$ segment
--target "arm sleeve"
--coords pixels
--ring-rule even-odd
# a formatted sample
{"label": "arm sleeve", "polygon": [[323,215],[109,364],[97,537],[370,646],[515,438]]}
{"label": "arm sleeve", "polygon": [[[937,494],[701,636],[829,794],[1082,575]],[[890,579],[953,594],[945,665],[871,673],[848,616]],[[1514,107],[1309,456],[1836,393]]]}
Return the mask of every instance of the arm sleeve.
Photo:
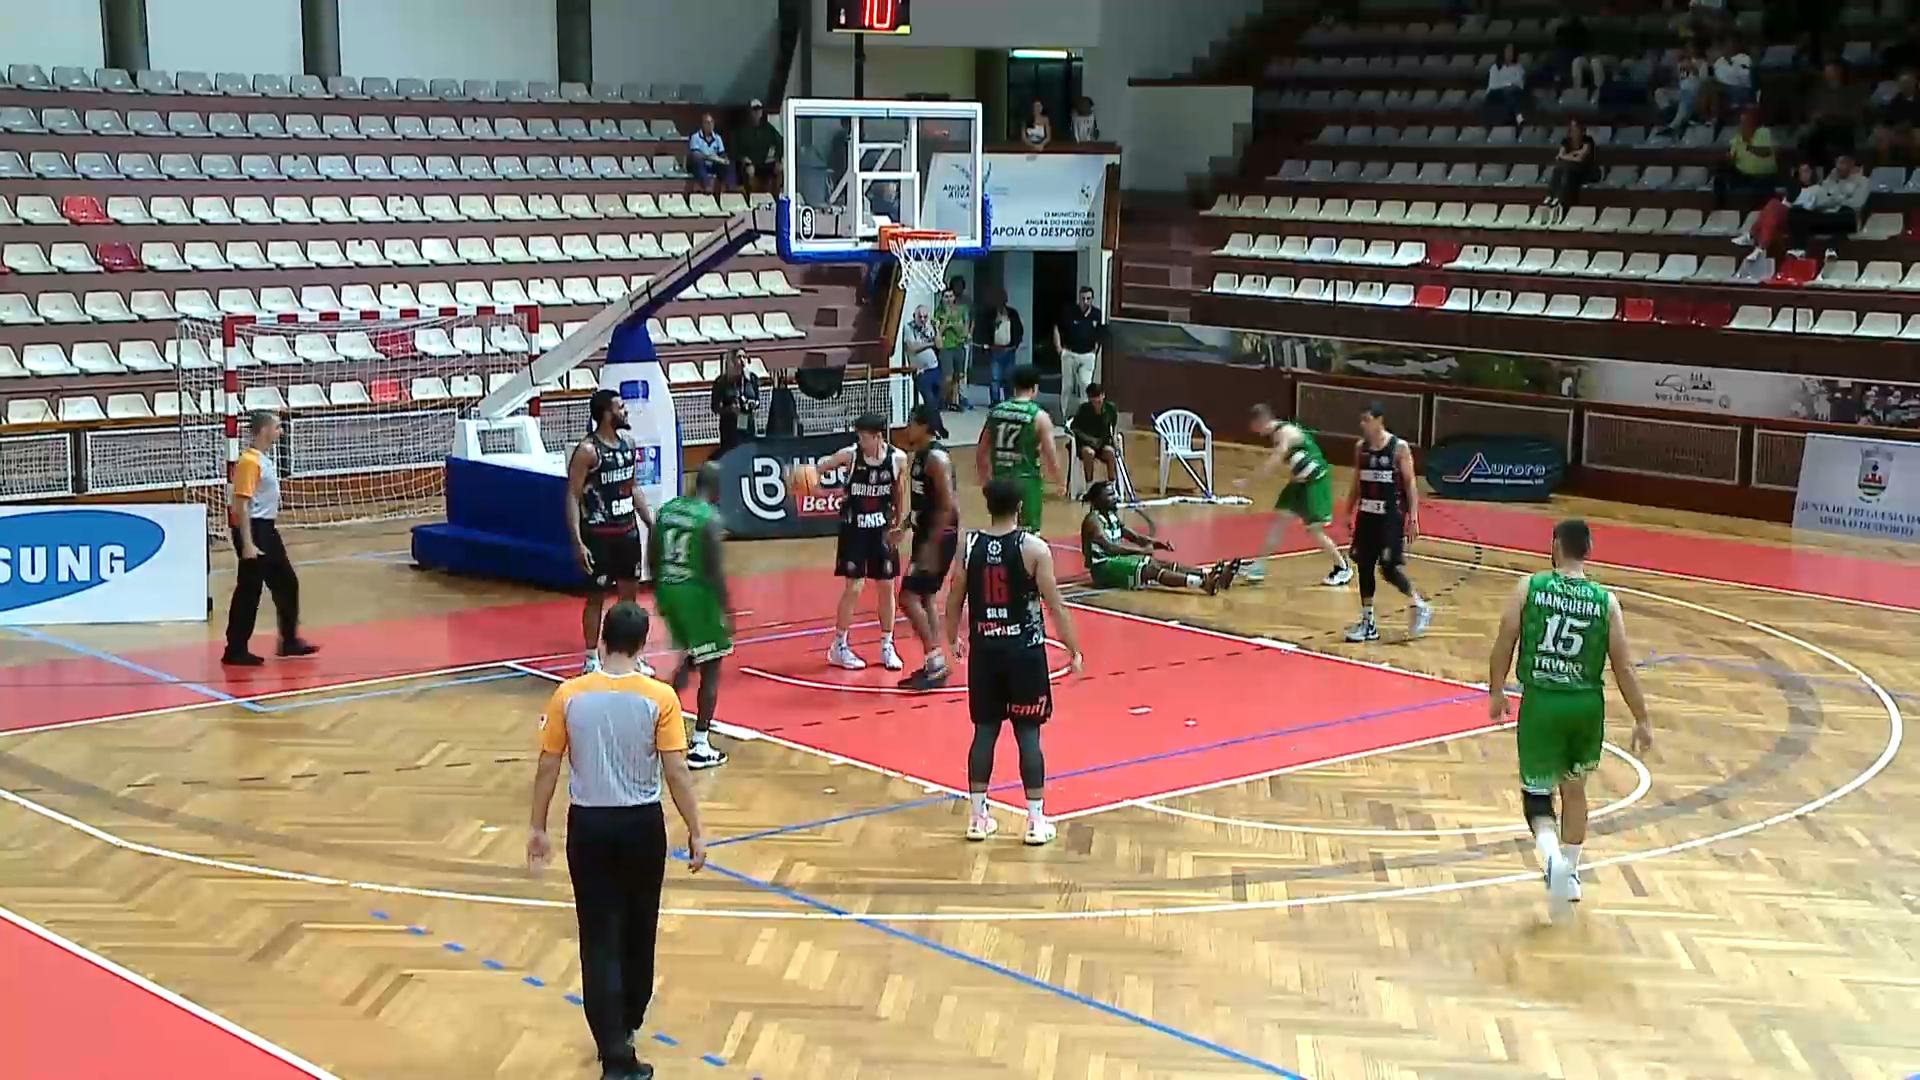
{"label": "arm sleeve", "polygon": [[656,728],[656,750],[662,753],[687,750],[683,711],[676,693],[667,684],[656,684],[647,688],[657,707]]}
{"label": "arm sleeve", "polygon": [[242,455],[235,463],[232,478],[233,491],[242,498],[251,498],[257,491],[261,471],[258,458],[249,453]]}
{"label": "arm sleeve", "polygon": [[539,746],[542,752],[557,755],[564,754],[568,746],[568,737],[566,725],[566,705],[571,694],[569,684],[563,683],[552,694],[540,720]]}

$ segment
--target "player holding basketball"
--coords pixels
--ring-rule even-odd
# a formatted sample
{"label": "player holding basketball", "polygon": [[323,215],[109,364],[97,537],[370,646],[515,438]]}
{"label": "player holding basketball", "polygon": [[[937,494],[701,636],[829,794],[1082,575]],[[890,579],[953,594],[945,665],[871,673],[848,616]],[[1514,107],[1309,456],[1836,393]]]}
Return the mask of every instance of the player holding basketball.
{"label": "player holding basketball", "polygon": [[[1301,521],[1317,546],[1333,560],[1334,566],[1320,584],[1331,587],[1345,586],[1354,576],[1351,567],[1336,541],[1325,531],[1333,516],[1332,470],[1313,435],[1295,423],[1279,421],[1265,403],[1253,407],[1250,426],[1254,434],[1269,439],[1274,451],[1252,476],[1235,482],[1239,489],[1264,479],[1270,472],[1284,467],[1288,479],[1274,507],[1277,512],[1260,549],[1261,554],[1279,553],[1289,515]],[[1249,582],[1263,582],[1266,572],[1257,564],[1245,574]]]}
{"label": "player holding basketball", "polygon": [[1238,560],[1224,560],[1202,569],[1155,558],[1154,552],[1174,550],[1171,542],[1146,536],[1125,525],[1120,516],[1117,491],[1113,482],[1104,480],[1093,483],[1084,497],[1090,508],[1081,525],[1082,557],[1095,587],[1134,590],[1153,582],[1166,587],[1203,589],[1210,596],[1231,585],[1241,565]]}
{"label": "player holding basketball", "polygon": [[[1556,918],[1566,913],[1568,904],[1580,899],[1579,865],[1588,819],[1585,778],[1600,765],[1605,715],[1604,673],[1610,662],[1620,692],[1635,720],[1630,744],[1636,754],[1652,747],[1652,731],[1617,597],[1586,577],[1584,564],[1592,546],[1588,524],[1578,519],[1559,522],[1553,529],[1551,551],[1554,570],[1535,573],[1522,580],[1507,603],[1489,663],[1489,717],[1502,722],[1506,712],[1505,684],[1518,646],[1521,698],[1517,728],[1517,747],[1525,817],[1531,827],[1549,891],[1550,911]],[[1553,795],[1559,789],[1565,816],[1562,842],[1556,835]]]}
{"label": "player holding basketball", "polygon": [[903,534],[908,509],[907,456],[888,442],[886,420],[875,414],[862,414],[855,422],[856,444],[815,462],[815,469],[823,474],[844,466],[849,469],[843,491],[842,514],[834,573],[846,580],[836,614],[836,636],[827,656],[830,664],[849,670],[862,670],[867,663],[852,651],[848,638],[863,581],[875,582],[882,666],[892,672],[904,668],[894,647],[895,581],[898,575],[897,545]]}
{"label": "player holding basketball", "polygon": [[1405,545],[1418,537],[1418,495],[1410,447],[1387,429],[1383,405],[1374,402],[1362,413],[1353,487],[1349,501],[1353,514],[1351,554],[1359,572],[1361,617],[1344,635],[1348,642],[1378,641],[1374,602],[1376,565],[1391,584],[1412,600],[1409,636],[1421,635],[1432,620],[1432,607],[1414,588],[1404,572]]}
{"label": "player holding basketball", "polygon": [[996,478],[987,483],[984,493],[990,525],[970,535],[955,569],[946,609],[945,631],[956,657],[964,651],[959,637],[963,615],[970,609],[968,696],[974,730],[967,766],[971,805],[967,839],[980,842],[998,830],[987,806],[997,741],[1003,722],[1013,726],[1028,811],[1025,843],[1040,846],[1054,840],[1056,829],[1045,817],[1043,802],[1045,768],[1040,733],[1053,708],[1041,601],[1051,613],[1056,630],[1070,655],[1070,670],[1077,675],[1084,667],[1079,644],[1056,579],[1051,552],[1042,538],[1022,528],[1022,488],[1014,479]]}
{"label": "player holding basketball", "polygon": [[[599,670],[599,638],[606,590],[614,590],[621,601],[634,601],[644,553],[639,530],[642,523],[651,530],[654,517],[637,482],[637,450],[626,433],[630,426],[624,401],[615,389],[599,389],[590,397],[591,432],[572,449],[566,500],[568,523],[576,560],[591,583],[583,608],[584,671]],[[642,659],[638,669],[650,677],[653,671]]]}
{"label": "player holding basketball", "polygon": [[953,468],[947,451],[933,438],[933,425],[939,417],[932,407],[922,404],[912,410],[904,433],[910,458],[910,509],[913,525],[910,566],[901,584],[901,605],[924,650],[924,665],[897,684],[903,689],[926,691],[944,686],[950,673],[937,624],[936,597],[949,572],[958,548],[958,511]]}
{"label": "player holding basketball", "polygon": [[693,735],[686,755],[687,767],[697,770],[725,765],[729,756],[711,745],[710,728],[717,704],[722,659],[732,651],[731,625],[722,557],[724,530],[717,506],[721,492],[721,471],[717,460],[703,462],[696,474],[694,495],[671,498],[659,511],[649,537],[649,560],[656,574],[655,602],[659,615],[666,624],[674,647],[684,654],[670,681],[676,692],[684,689],[697,669],[699,685]]}
{"label": "player holding basketball", "polygon": [[1021,492],[1020,526],[1037,534],[1042,524],[1043,468],[1045,477],[1059,483],[1063,476],[1054,441],[1054,427],[1050,416],[1036,401],[1040,383],[1038,368],[1023,364],[1011,373],[1012,396],[991,407],[976,446],[976,467],[980,477],[1012,480]]}

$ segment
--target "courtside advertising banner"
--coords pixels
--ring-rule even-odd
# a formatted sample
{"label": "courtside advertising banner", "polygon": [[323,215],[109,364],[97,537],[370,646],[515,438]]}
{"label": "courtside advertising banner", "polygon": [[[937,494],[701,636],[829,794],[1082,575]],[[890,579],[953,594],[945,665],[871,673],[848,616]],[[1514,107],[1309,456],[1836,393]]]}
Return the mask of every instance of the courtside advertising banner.
{"label": "courtside advertising banner", "polygon": [[207,612],[207,509],[198,503],[149,505],[0,507],[0,625],[131,623],[205,620]]}
{"label": "courtside advertising banner", "polygon": [[[1002,250],[1076,250],[1100,244],[1104,185],[1108,157],[1096,154],[986,154],[983,160],[992,219],[991,247]],[[973,180],[971,155],[939,152],[933,155],[923,198],[921,228],[966,232]]]}
{"label": "courtside advertising banner", "polygon": [[1564,476],[1567,462],[1558,447],[1543,439],[1518,436],[1463,436],[1446,439],[1427,450],[1423,456],[1426,479],[1439,497],[1489,501],[1547,501]]}
{"label": "courtside advertising banner", "polygon": [[821,492],[806,497],[790,490],[787,482],[790,466],[812,462],[854,445],[856,436],[851,431],[789,439],[764,439],[739,445],[720,458],[722,491],[719,506],[729,538],[752,539],[834,536],[839,529],[844,469],[821,474]]}
{"label": "courtside advertising banner", "polygon": [[1793,527],[1877,539],[1920,541],[1920,444],[1810,433],[1805,440],[1793,521]]}

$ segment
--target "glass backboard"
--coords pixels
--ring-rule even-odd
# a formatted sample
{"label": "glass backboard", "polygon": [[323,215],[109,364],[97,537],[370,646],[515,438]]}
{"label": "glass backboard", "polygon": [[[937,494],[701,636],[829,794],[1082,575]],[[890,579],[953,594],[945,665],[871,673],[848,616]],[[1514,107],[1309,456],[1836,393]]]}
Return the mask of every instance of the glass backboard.
{"label": "glass backboard", "polygon": [[986,250],[988,211],[978,178],[982,168],[982,105],[975,102],[828,99],[789,99],[784,103],[785,185],[779,237],[782,254],[791,261],[848,261],[868,258],[877,250],[881,225],[944,230],[956,234],[959,258],[980,257]]}

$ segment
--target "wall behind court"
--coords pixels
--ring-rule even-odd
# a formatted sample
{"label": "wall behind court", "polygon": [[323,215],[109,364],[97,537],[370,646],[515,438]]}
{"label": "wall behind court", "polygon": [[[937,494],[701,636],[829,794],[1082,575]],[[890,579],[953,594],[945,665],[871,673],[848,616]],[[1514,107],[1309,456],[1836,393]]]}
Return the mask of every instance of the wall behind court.
{"label": "wall behind court", "polygon": [[558,81],[558,47],[554,0],[338,0],[340,73],[351,76],[483,78]]}
{"label": "wall behind court", "polygon": [[0,43],[6,43],[4,63],[34,63],[47,70],[54,66],[83,66],[89,70],[104,65],[104,42],[100,3],[83,0],[0,0]]}
{"label": "wall behind court", "polygon": [[300,0],[145,0],[149,66],[166,71],[187,71],[296,74],[303,71],[304,59]]}
{"label": "wall behind court", "polygon": [[593,70],[595,81],[704,85],[709,100],[737,103],[766,96],[774,68],[778,28],[778,1],[772,0],[592,0]]}

